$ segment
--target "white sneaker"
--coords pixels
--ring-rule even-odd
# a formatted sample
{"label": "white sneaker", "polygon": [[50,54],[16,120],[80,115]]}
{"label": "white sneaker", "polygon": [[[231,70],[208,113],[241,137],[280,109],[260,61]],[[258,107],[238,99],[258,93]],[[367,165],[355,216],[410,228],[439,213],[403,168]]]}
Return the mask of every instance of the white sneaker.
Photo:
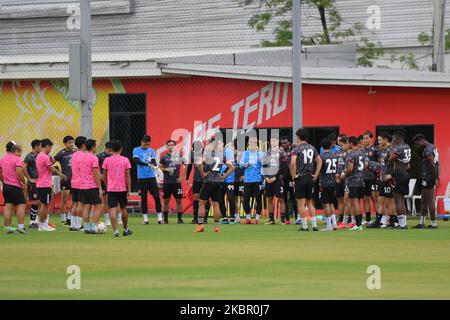
{"label": "white sneaker", "polygon": [[45,232],[51,232],[57,230],[48,226],[44,225],[45,226],[40,226],[38,230],[38,231]]}
{"label": "white sneaker", "polygon": [[387,225],[385,224],[383,224],[379,227],[382,228],[387,228]]}
{"label": "white sneaker", "polygon": [[296,225],[300,225],[302,223],[301,219],[296,219],[294,223]]}
{"label": "white sneaker", "polygon": [[363,221],[362,224],[364,226],[368,225],[369,222],[365,221]]}
{"label": "white sneaker", "polygon": [[323,228],[325,229],[320,229],[321,232],[334,231],[334,229],[332,228]]}
{"label": "white sneaker", "polygon": [[362,226],[356,226],[356,225],[350,229],[348,230],[353,231],[362,231],[363,230]]}

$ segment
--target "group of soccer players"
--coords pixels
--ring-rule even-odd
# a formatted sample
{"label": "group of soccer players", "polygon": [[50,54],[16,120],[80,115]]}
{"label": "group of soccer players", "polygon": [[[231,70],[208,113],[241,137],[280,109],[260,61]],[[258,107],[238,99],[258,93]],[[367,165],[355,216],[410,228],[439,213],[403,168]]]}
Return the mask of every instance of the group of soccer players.
{"label": "group of soccer players", "polygon": [[[220,232],[219,224],[260,224],[263,207],[267,206],[269,219],[266,224],[275,224],[275,210],[280,213],[281,224],[291,224],[287,208],[291,200],[297,224],[301,225],[299,231],[309,231],[308,220],[313,231],[319,231],[316,218],[315,200],[317,192],[323,206],[327,226],[321,231],[332,231],[343,228],[359,232],[364,224],[369,228],[384,228],[407,229],[405,198],[409,191],[411,148],[404,141],[404,135],[398,131],[392,136],[387,132],[380,133],[374,144],[372,133],[368,131],[358,137],[342,134],[337,137],[332,135],[322,140],[320,152],[308,143],[309,133],[307,129],[299,129],[296,133],[296,144],[292,146],[288,137],[271,137],[267,143],[250,134],[245,150],[239,150],[236,143],[225,144],[221,137],[213,136],[205,142],[195,141],[189,156],[185,157],[172,139],[166,142],[166,151],[157,160],[155,150],[150,147],[151,139],[147,134],[141,140],[141,145],[133,150],[133,162],[137,167],[137,174],[144,224],[149,224],[148,193],[153,197],[159,224],[167,224],[171,197],[175,198],[179,224],[183,224],[183,182],[190,188],[189,178],[193,170],[193,224],[199,224],[194,232],[203,232],[212,208],[215,223],[213,231]],[[73,231],[83,231],[87,234],[95,233],[103,211],[107,223],[112,225],[115,236],[119,236],[118,225],[123,224],[123,237],[133,234],[128,227],[127,204],[131,189],[130,160],[121,155],[123,149],[120,141],[107,142],[104,151],[96,156],[96,140],[68,136],[63,139],[64,149],[51,156],[53,144],[49,139],[35,140],[31,143],[32,151],[22,160],[22,147],[13,142],[7,144],[6,153],[0,161],[0,179],[3,183],[3,194],[5,201],[5,225],[8,233],[15,233],[11,223],[13,210],[18,216],[18,233],[26,233],[24,222],[27,199],[31,202],[29,226],[40,231],[55,231],[48,219],[49,206],[52,196],[52,175],[58,175],[62,183],[61,220]],[[414,228],[436,229],[435,191],[439,165],[437,148],[418,133],[412,141],[423,152],[420,223]],[[161,203],[157,173],[162,172],[163,203]],[[245,220],[240,219],[240,202],[245,213]],[[427,227],[424,223],[429,212],[432,223]],[[67,206],[69,195],[72,199],[71,207]],[[372,208],[376,210],[372,220]]]}
{"label": "group of soccer players", "polygon": [[[123,224],[123,236],[128,236],[133,233],[128,227],[128,219],[127,210],[128,194],[131,190],[130,161],[121,155],[123,149],[120,141],[112,141],[107,144],[104,152],[96,156],[97,144],[95,140],[80,136],[76,138],[67,135],[63,140],[64,148],[53,157],[50,154],[52,150],[53,144],[49,139],[35,140],[31,142],[32,151],[22,161],[22,147],[14,142],[9,142],[6,147],[6,153],[0,160],[0,179],[3,184],[3,193],[5,205],[4,216],[6,232],[11,235],[15,230],[12,225],[12,212],[16,212],[18,220],[17,231],[22,234],[26,234],[24,223],[25,213],[27,206],[27,198],[31,203],[29,228],[37,228],[42,232],[48,232],[55,231],[55,227],[49,222],[48,213],[51,200],[54,193],[52,176],[57,174],[60,178],[62,191],[61,208],[61,216],[62,222],[70,226],[70,231],[83,231],[87,234],[96,234],[102,212],[109,211],[107,215],[108,221],[113,227],[114,236],[119,237],[118,224]],[[70,208],[66,206],[70,194],[72,201]],[[61,169],[55,167],[58,161]]]}

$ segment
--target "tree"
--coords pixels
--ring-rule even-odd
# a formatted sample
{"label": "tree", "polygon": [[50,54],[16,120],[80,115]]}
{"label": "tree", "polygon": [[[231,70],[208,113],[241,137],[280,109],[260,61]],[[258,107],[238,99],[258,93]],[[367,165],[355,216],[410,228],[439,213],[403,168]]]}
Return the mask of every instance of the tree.
{"label": "tree", "polygon": [[[316,33],[308,37],[302,37],[302,44],[307,45],[315,45],[338,44],[349,38],[353,38],[356,42],[360,56],[357,61],[358,66],[372,67],[375,60],[384,55],[384,49],[378,44],[372,42],[366,37],[362,37],[363,25],[360,23],[355,23],[345,30],[338,30],[342,22],[342,18],[337,9],[333,0],[302,0],[302,4],[317,9],[322,28],[321,32]],[[264,31],[271,22],[275,22],[276,26],[274,30],[274,40],[263,40],[261,44],[264,47],[292,46],[292,21],[291,17],[292,5],[292,0],[264,0],[264,4],[267,9],[262,13],[256,14],[249,19],[248,25],[252,28],[258,31]],[[262,0],[235,0],[242,6],[249,5]]]}

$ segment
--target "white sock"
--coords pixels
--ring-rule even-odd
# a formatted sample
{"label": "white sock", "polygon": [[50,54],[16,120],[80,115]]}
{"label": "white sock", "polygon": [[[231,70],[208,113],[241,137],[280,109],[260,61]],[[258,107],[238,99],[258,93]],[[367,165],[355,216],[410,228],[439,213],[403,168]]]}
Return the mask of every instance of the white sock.
{"label": "white sock", "polygon": [[83,220],[82,217],[77,217],[77,228],[80,229],[81,229]]}
{"label": "white sock", "polygon": [[70,226],[72,228],[76,227],[75,226],[75,221],[76,217],[71,217]]}
{"label": "white sock", "polygon": [[50,216],[48,213],[46,220],[46,224],[48,224],[49,220],[49,216]]}
{"label": "white sock", "polygon": [[436,220],[432,220],[431,223],[432,226],[437,226],[437,221]]}
{"label": "white sock", "polygon": [[356,224],[356,220],[354,216],[352,214],[351,218],[351,222],[352,224]]}
{"label": "white sock", "polygon": [[337,223],[336,216],[337,215],[333,214],[331,216],[332,225],[333,227],[337,227]]}
{"label": "white sock", "polygon": [[66,214],[62,213],[64,214],[61,214],[61,221],[65,221],[66,219]]}
{"label": "white sock", "polygon": [[233,216],[235,216],[235,220],[240,220],[240,217],[238,213],[234,213],[236,214]]}
{"label": "white sock", "polygon": [[249,214],[247,214],[246,217],[247,220],[251,220],[251,215]]}
{"label": "white sock", "polygon": [[426,216],[420,216],[420,224],[423,224],[424,225],[426,221]]}
{"label": "white sock", "polygon": [[348,223],[348,215],[344,214],[343,219],[343,223],[346,224]]}
{"label": "white sock", "polygon": [[256,214],[256,220],[259,221],[261,220],[261,215],[260,214]]}
{"label": "white sock", "polygon": [[385,215],[384,214],[381,220],[381,224],[385,225],[389,220],[390,217]]}
{"label": "white sock", "polygon": [[302,219],[299,213],[297,216],[297,220],[299,221],[303,220]]}
{"label": "white sock", "polygon": [[69,211],[66,216],[66,219],[71,219],[71,212]]}
{"label": "white sock", "polygon": [[122,213],[118,213],[117,216],[117,218],[118,222],[122,222]]}
{"label": "white sock", "polygon": [[312,217],[311,216],[310,221],[313,227],[317,227],[316,217]]}
{"label": "white sock", "polygon": [[149,221],[148,218],[148,214],[143,214],[143,218],[144,222],[148,222]]}
{"label": "white sock", "polygon": [[24,230],[24,224],[18,224],[18,230]]}
{"label": "white sock", "polygon": [[109,213],[104,213],[104,217],[105,221],[109,221],[110,220],[109,217]]}
{"label": "white sock", "polygon": [[308,227],[307,220],[306,216],[305,218],[301,218],[302,225],[303,229],[307,229]]}
{"label": "white sock", "polygon": [[327,229],[332,229],[332,218],[330,217],[326,217],[326,221]]}
{"label": "white sock", "polygon": [[161,213],[157,213],[158,221],[164,220],[163,219],[163,214]]}
{"label": "white sock", "polygon": [[406,215],[399,215],[397,216],[399,223],[400,227],[402,227],[406,226]]}

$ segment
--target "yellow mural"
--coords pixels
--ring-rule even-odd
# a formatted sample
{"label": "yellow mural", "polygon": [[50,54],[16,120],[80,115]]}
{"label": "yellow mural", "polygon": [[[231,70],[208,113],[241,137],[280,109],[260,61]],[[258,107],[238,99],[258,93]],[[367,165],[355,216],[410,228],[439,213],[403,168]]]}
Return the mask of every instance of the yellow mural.
{"label": "yellow mural", "polygon": [[[31,148],[30,144],[33,139],[50,138],[54,143],[54,153],[63,147],[62,138],[67,135],[77,136],[80,132],[80,103],[69,101],[68,80],[57,80],[55,81],[6,81],[0,82],[0,155],[4,155],[4,147],[8,141],[14,141],[24,147],[24,153],[28,153]],[[109,108],[108,97],[110,93],[117,93],[122,92],[120,82],[107,80],[103,80],[94,82],[93,135],[97,141],[101,150],[109,135]]]}

